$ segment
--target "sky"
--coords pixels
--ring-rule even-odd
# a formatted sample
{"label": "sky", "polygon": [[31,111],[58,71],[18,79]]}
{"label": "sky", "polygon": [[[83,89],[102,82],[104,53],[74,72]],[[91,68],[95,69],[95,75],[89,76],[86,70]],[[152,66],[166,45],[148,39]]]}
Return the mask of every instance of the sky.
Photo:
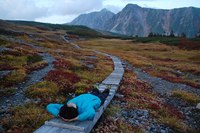
{"label": "sky", "polygon": [[79,15],[84,13],[88,13],[94,11],[98,11],[104,8],[106,8],[111,11],[115,13],[117,13],[125,7],[128,3],[136,4],[142,7],[160,9],[170,9],[184,7],[189,7],[191,6],[200,8],[200,0],[0,0],[0,19],[7,20],[23,20],[34,21],[60,24],[70,22]]}

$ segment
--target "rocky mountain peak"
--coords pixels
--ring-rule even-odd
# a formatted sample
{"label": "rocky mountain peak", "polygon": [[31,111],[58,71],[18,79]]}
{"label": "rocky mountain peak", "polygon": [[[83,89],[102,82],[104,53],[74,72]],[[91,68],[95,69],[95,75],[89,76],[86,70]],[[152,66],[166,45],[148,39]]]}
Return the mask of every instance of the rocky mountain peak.
{"label": "rocky mountain peak", "polygon": [[82,25],[87,26],[91,28],[109,31],[121,34],[129,35],[134,36],[138,35],[139,36],[148,36],[150,32],[152,32],[158,34],[164,34],[168,35],[172,30],[177,35],[182,35],[180,34],[185,33],[187,37],[194,37],[200,29],[200,8],[191,7],[171,9],[172,10],[161,9],[157,9],[145,8],[141,7],[136,4],[128,4],[123,8],[121,12],[115,14],[110,11],[106,9],[102,9],[101,11],[88,14],[84,14],[84,15],[75,19],[71,24],[78,25]]}
{"label": "rocky mountain peak", "polygon": [[134,4],[128,4],[122,9],[124,10],[128,10],[141,9],[143,7],[138,6],[140,5]]}
{"label": "rocky mountain peak", "polygon": [[104,8],[99,12],[111,12],[111,11],[105,8]]}

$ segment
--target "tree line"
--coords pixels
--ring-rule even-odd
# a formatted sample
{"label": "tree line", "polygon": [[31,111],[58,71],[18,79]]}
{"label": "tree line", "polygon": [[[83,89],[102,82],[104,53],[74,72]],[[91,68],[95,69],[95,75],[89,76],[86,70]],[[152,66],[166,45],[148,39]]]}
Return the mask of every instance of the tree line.
{"label": "tree line", "polygon": [[[177,35],[175,35],[173,30],[171,30],[170,34],[166,34],[165,31],[163,34],[151,32],[149,33],[148,37],[181,37],[186,38],[187,37],[185,33],[183,31],[181,34]],[[197,31],[197,34],[195,36],[196,38],[200,38],[200,29],[198,33]]]}

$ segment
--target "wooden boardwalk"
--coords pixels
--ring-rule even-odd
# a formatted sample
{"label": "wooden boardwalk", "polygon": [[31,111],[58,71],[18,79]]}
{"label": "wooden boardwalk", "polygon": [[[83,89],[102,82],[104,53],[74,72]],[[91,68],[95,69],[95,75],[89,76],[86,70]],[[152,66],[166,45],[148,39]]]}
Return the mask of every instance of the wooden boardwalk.
{"label": "wooden boardwalk", "polygon": [[104,103],[96,112],[96,114],[93,120],[89,120],[81,122],[82,121],[69,122],[65,122],[58,118],[55,118],[45,122],[45,124],[34,132],[35,133],[69,133],[67,132],[74,133],[89,133],[92,129],[104,111],[111,101],[120,85],[120,83],[123,77],[124,72],[124,68],[123,67],[120,59],[114,56],[95,51],[96,53],[101,54],[105,56],[107,56],[111,58],[114,64],[114,69],[112,73],[98,86],[98,89],[101,91],[105,90],[107,88],[111,89],[109,95]]}

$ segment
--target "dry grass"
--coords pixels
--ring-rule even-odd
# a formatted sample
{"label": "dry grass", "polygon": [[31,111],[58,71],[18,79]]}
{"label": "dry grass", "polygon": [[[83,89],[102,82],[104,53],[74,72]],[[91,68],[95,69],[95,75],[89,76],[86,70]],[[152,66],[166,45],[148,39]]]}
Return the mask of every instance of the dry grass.
{"label": "dry grass", "polygon": [[[174,82],[184,83],[199,88],[200,84],[195,81],[191,80],[186,77],[178,75],[173,73],[179,70],[183,72],[189,72],[199,76],[200,72],[199,62],[200,64],[200,62],[198,58],[200,55],[200,51],[198,50],[191,50],[189,51],[180,49],[177,47],[173,46],[169,46],[159,43],[144,43],[146,44],[130,41],[130,40],[108,39],[91,39],[93,40],[89,40],[81,41],[78,43],[81,47],[89,49],[93,49],[118,56],[124,60],[128,61],[130,63],[136,67],[139,67],[143,69],[147,72],[155,76],[157,76],[165,79]],[[173,76],[173,79],[168,77],[165,77],[166,73]]]}
{"label": "dry grass", "polygon": [[45,120],[49,119],[51,116],[46,112],[44,108],[39,107],[33,104],[27,104],[27,105],[16,107],[12,109],[11,110],[11,111],[13,115],[9,116],[5,118],[0,121],[0,124],[2,124],[4,129],[8,131],[6,132],[32,132],[41,125],[45,122]]}
{"label": "dry grass", "polygon": [[172,91],[172,96],[180,98],[185,101],[191,104],[195,104],[194,105],[200,102],[200,96],[199,96],[196,94],[191,93],[181,90],[177,90],[179,89]]}

